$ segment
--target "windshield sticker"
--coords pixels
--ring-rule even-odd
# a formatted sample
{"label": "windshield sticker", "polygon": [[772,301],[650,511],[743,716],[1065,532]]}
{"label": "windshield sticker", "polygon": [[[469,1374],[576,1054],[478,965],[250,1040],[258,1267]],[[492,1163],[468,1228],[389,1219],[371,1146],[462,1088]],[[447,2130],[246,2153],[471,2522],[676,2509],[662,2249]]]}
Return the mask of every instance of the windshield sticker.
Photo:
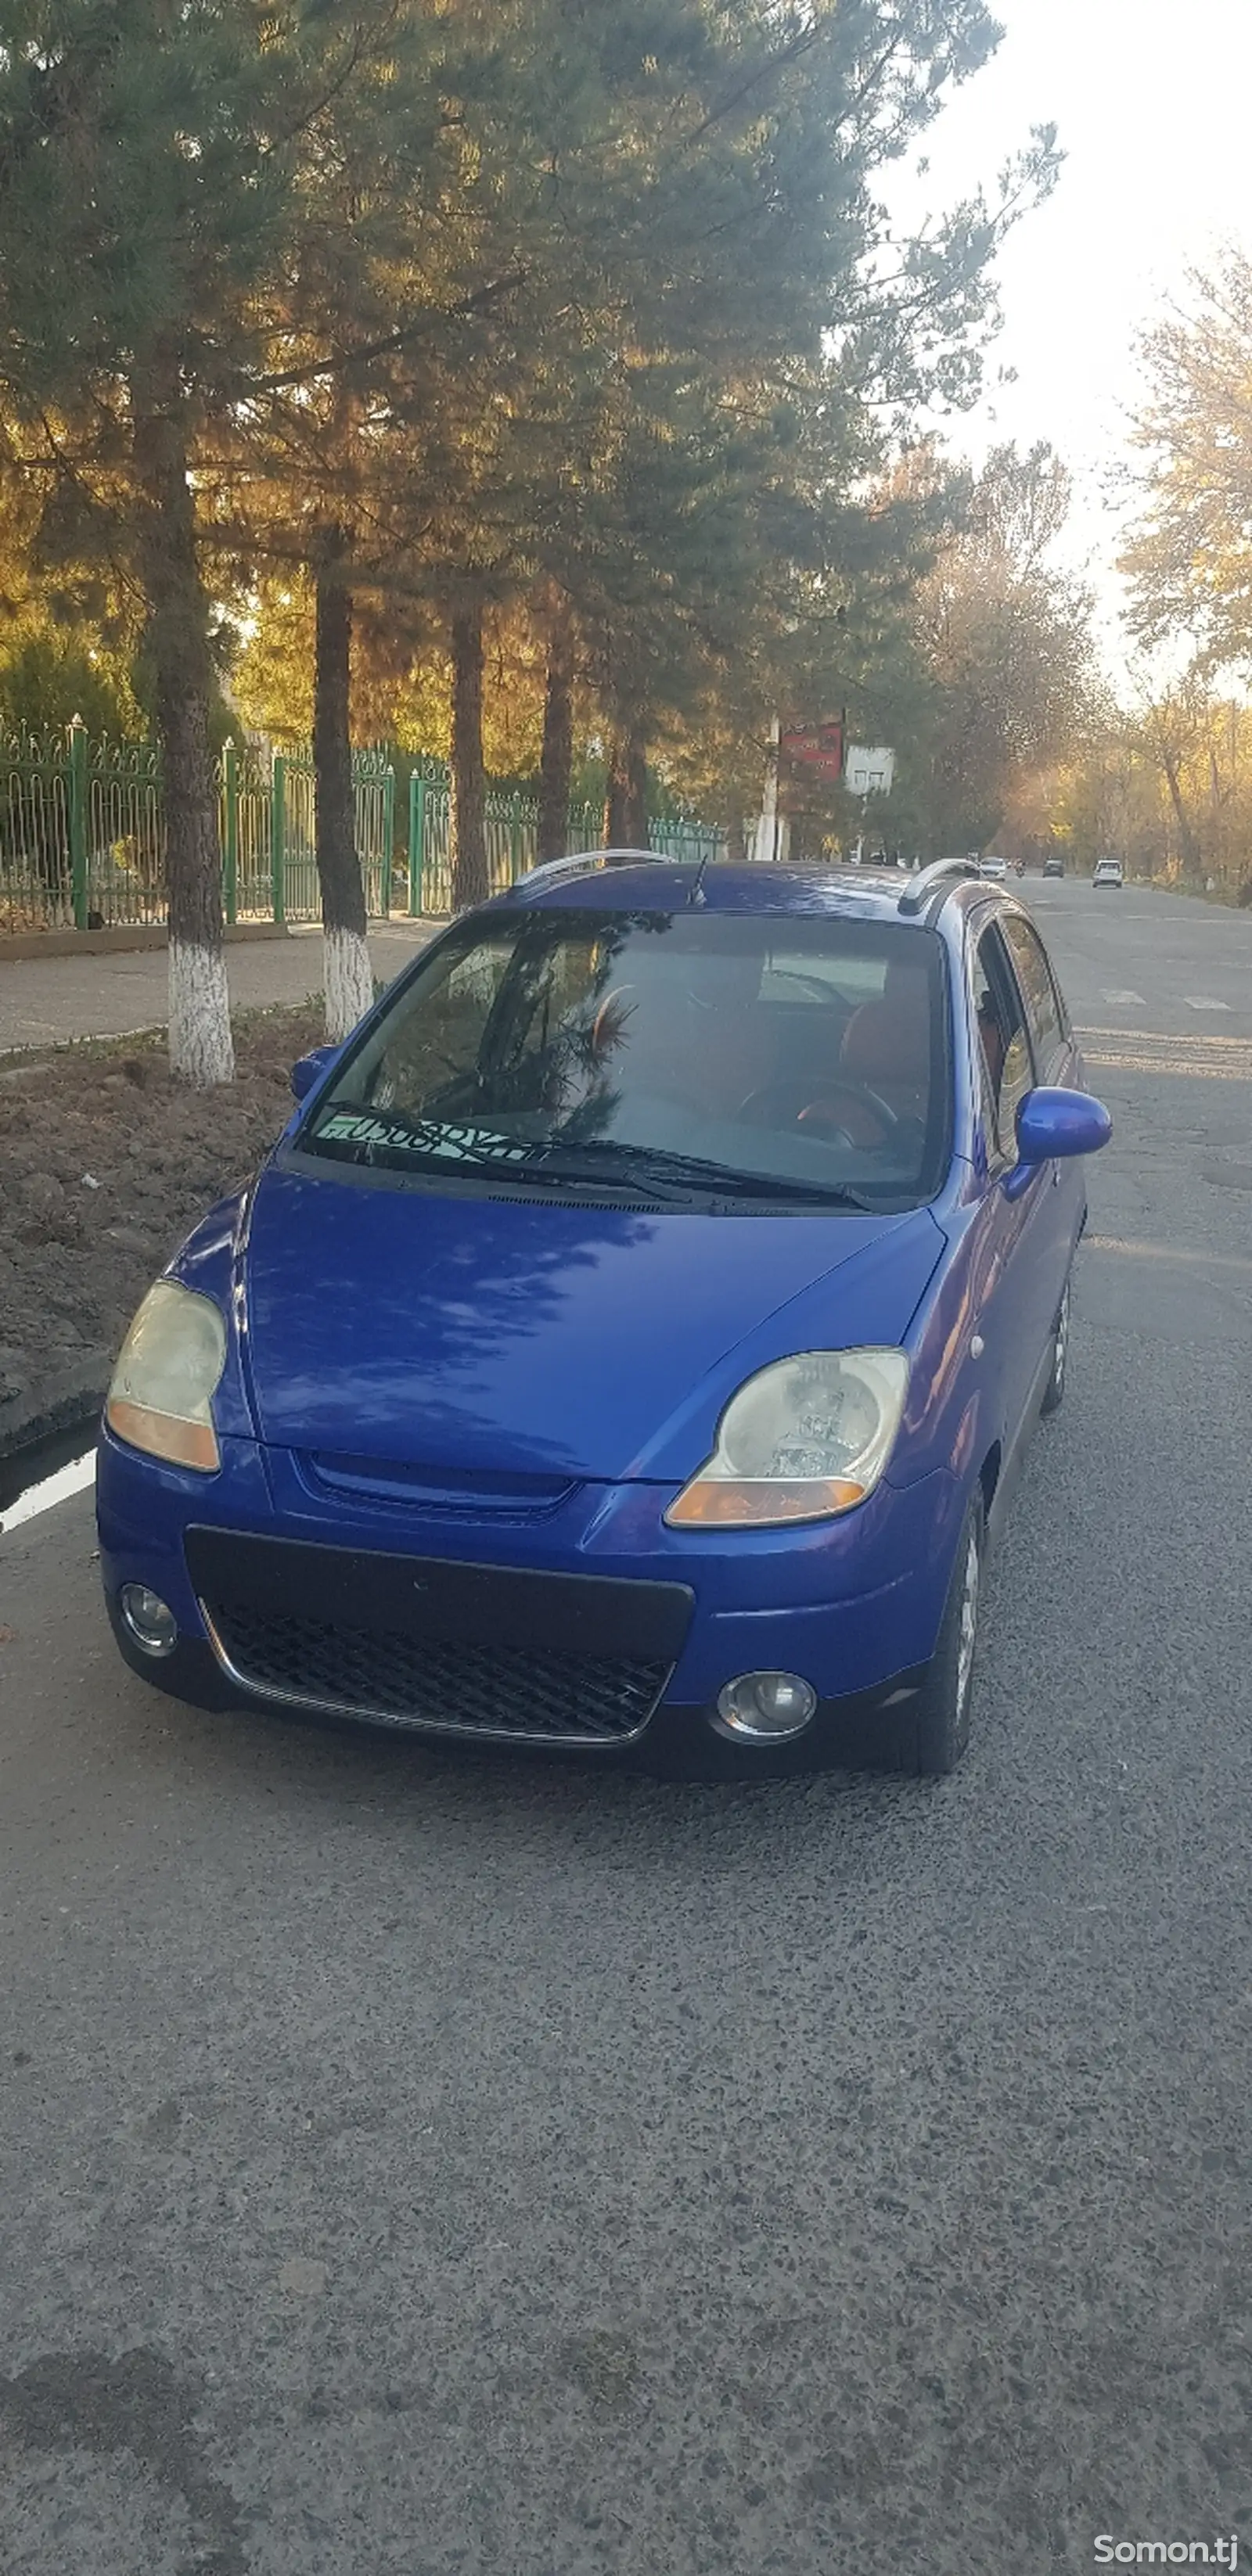
{"label": "windshield sticker", "polygon": [[482,1128],[427,1121],[414,1125],[381,1118],[375,1114],[337,1111],[320,1122],[316,1131],[319,1141],[343,1141],[459,1161],[469,1160],[518,1164],[531,1159],[536,1149]]}

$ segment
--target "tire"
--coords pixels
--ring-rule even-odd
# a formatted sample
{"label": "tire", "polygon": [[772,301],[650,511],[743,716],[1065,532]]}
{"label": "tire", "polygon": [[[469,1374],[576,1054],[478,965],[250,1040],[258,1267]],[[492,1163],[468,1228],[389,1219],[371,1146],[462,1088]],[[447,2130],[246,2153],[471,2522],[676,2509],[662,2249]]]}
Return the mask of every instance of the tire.
{"label": "tire", "polygon": [[962,1528],[937,1645],[912,1714],[907,1751],[902,1767],[923,1777],[945,1777],[956,1771],[969,1741],[972,1680],[976,1656],[986,1534],[985,1509],[980,1491],[969,1506]]}
{"label": "tire", "polygon": [[1064,1399],[1071,1325],[1071,1282],[1067,1280],[1054,1329],[1053,1356],[1052,1368],[1040,1407],[1041,1416],[1046,1417],[1058,1411]]}

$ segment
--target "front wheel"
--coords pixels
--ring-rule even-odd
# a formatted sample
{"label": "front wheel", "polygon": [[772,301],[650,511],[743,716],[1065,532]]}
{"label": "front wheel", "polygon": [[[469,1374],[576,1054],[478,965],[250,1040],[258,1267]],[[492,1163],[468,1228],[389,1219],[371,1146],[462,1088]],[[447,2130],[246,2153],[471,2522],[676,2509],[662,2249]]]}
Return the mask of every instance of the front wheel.
{"label": "front wheel", "polygon": [[986,1531],[984,1506],[980,1492],[971,1503],[964,1521],[937,1646],[913,1712],[904,1767],[923,1776],[940,1777],[953,1773],[962,1759],[969,1741],[972,1682],[978,1637]]}

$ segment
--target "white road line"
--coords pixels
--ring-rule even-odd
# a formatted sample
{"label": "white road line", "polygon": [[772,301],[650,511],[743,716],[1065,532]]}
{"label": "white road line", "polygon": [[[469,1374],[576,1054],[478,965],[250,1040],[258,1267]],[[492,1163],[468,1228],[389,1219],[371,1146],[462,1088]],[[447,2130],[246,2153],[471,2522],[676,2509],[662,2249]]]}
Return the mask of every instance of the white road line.
{"label": "white road line", "polygon": [[1223,1000],[1201,996],[1184,996],[1188,1008],[1198,1011],[1218,1011],[1229,1012],[1232,1006]]}
{"label": "white road line", "polygon": [[72,1462],[30,1489],[0,1515],[0,1530],[6,1532],[48,1511],[91,1484],[95,1476],[95,1448],[89,1454]]}
{"label": "white road line", "polygon": [[1146,1007],[1145,998],[1136,992],[1128,990],[1110,990],[1101,992],[1101,998],[1107,1003],[1114,1006],[1139,1007]]}
{"label": "white road line", "polygon": [[1181,1047],[1206,1055],[1225,1054],[1246,1054],[1252,1042],[1242,1037],[1222,1038],[1214,1034],[1205,1039],[1193,1038],[1186,1032],[1154,1032],[1075,1022],[1075,1033],[1081,1037],[1110,1038],[1127,1044]]}
{"label": "white road line", "polygon": [[1163,1261],[1210,1269],[1235,1270],[1243,1274],[1252,1273],[1252,1259],[1242,1256],[1210,1253],[1153,1241],[1110,1238],[1089,1234],[1082,1239],[1082,1250]]}

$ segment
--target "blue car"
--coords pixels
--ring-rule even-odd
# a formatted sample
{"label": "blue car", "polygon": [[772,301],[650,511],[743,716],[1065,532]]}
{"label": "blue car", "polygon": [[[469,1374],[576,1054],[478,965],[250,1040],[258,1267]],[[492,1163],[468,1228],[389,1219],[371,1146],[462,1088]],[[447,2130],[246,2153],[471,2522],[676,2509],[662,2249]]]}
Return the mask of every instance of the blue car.
{"label": "blue car", "polygon": [[297,1112],[255,1182],[208,1214],[142,1304],[118,1361],[100,1434],[98,1504],[103,1587],[121,1653],[149,1682],[203,1707],[250,1705],[694,1775],[745,1778],[837,1761],[949,1773],[966,1747],[984,1562],[1033,1423],[1064,1391],[1073,1255],[1087,1215],[1082,1157],[1107,1141],[1109,1115],[1088,1093],[1058,984],[1030,915],[963,861],[917,874],[679,864],[628,852],[558,862],[450,926],[399,978],[347,1042],[296,1067]]}

